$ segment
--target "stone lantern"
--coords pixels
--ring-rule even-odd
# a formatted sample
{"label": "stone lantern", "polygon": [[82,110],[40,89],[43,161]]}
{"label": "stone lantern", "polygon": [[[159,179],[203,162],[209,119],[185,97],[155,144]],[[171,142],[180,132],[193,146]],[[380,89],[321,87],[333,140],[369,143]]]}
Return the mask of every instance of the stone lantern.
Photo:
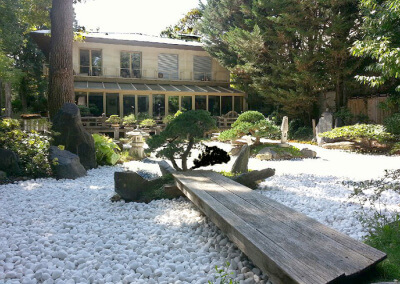
{"label": "stone lantern", "polygon": [[131,131],[133,132],[128,132],[127,134],[130,138],[131,149],[129,151],[130,156],[133,157],[140,159],[142,159],[146,157],[145,153],[144,152],[144,145],[143,136],[141,132],[139,131]]}

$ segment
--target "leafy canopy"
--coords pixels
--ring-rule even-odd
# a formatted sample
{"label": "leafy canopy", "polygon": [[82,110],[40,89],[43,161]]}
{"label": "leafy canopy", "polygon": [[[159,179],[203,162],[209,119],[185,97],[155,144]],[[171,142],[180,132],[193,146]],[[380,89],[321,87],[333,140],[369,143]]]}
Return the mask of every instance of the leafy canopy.
{"label": "leafy canopy", "polygon": [[[155,135],[148,139],[147,142],[150,151],[156,151],[158,157],[162,157],[170,159],[175,169],[187,171],[187,158],[195,143],[195,139],[203,138],[204,134],[209,131],[216,128],[216,121],[211,117],[210,113],[204,110],[190,110],[175,117],[159,135]],[[177,165],[176,159],[182,159],[182,168]]]}
{"label": "leafy canopy", "polygon": [[395,79],[397,86],[396,91],[400,92],[400,58],[400,1],[396,0],[386,0],[382,1],[374,0],[361,0],[360,6],[363,16],[363,22],[361,29],[363,36],[362,40],[356,41],[352,48],[352,54],[359,57],[371,58],[374,61],[366,68],[370,75],[362,75],[356,76],[358,80],[373,87],[378,87],[382,85],[387,81]]}

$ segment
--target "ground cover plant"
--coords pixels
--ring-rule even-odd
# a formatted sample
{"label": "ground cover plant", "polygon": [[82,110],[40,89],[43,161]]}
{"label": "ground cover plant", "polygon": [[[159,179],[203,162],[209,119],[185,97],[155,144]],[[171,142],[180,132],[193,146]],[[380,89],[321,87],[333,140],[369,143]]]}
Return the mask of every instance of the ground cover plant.
{"label": "ground cover plant", "polygon": [[272,149],[274,151],[279,154],[283,154],[287,153],[294,157],[295,158],[299,158],[303,156],[299,148],[296,147],[291,145],[288,147],[280,147],[279,145],[271,143],[264,143],[262,144],[256,145],[252,145],[250,148],[250,152],[251,156],[255,157],[261,150],[267,147]]}
{"label": "ground cover plant", "polygon": [[[391,191],[400,193],[400,170],[395,170],[391,171],[386,171],[384,177],[374,180],[368,180],[361,182],[353,182],[348,184],[354,187],[354,191],[351,197],[357,199],[361,205],[361,210],[357,212],[359,220],[371,231],[366,238],[366,243],[386,253],[388,258],[380,263],[375,270],[368,276],[376,281],[390,281],[400,278],[400,216],[399,212],[395,213],[385,210],[386,206],[386,193]],[[372,207],[373,215],[368,214]]]}
{"label": "ground cover plant", "polygon": [[101,165],[115,165],[118,161],[120,157],[119,153],[120,149],[116,143],[110,138],[108,136],[97,134],[93,134],[94,141],[95,145],[96,159],[98,164]]}
{"label": "ground cover plant", "polygon": [[232,128],[228,130],[222,132],[218,138],[220,141],[224,141],[233,140],[241,137],[249,133],[256,138],[255,143],[256,145],[260,144],[261,137],[271,138],[275,138],[279,136],[280,132],[279,128],[272,122],[266,119],[263,114],[257,111],[247,111],[242,113],[232,125]]}
{"label": "ground cover plant", "polygon": [[35,131],[27,132],[21,130],[19,121],[14,119],[0,119],[0,148],[11,150],[18,156],[21,171],[20,175],[34,178],[43,177],[48,177],[52,175],[51,164],[48,159],[50,144],[51,140],[50,136],[43,135]]}

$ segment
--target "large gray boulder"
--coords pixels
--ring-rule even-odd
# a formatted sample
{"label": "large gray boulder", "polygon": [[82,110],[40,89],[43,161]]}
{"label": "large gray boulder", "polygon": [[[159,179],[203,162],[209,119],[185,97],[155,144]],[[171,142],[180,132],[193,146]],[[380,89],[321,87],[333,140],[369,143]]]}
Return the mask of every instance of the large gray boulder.
{"label": "large gray boulder", "polygon": [[241,184],[253,189],[257,188],[259,183],[260,182],[274,175],[275,173],[275,169],[268,168],[266,169],[260,170],[256,170],[242,174],[233,178],[233,180]]}
{"label": "large gray boulder", "polygon": [[65,103],[54,118],[52,130],[60,134],[54,136],[54,143],[56,146],[60,145],[64,145],[66,150],[71,152],[79,156],[80,162],[84,167],[85,169],[89,169],[97,167],[94,142],[92,135],[87,132],[82,125],[79,108],[74,103]]}
{"label": "large gray boulder", "polygon": [[247,145],[243,145],[243,146],[240,151],[238,156],[232,167],[231,172],[236,173],[247,173],[248,171],[248,164],[250,156],[250,147]]}
{"label": "large gray boulder", "polygon": [[7,149],[0,149],[0,171],[3,171],[9,175],[14,176],[18,176],[21,172],[18,163],[19,160],[17,155],[12,151]]}
{"label": "large gray boulder", "polygon": [[317,154],[316,152],[312,150],[307,148],[302,148],[304,149],[300,149],[302,150],[300,151],[304,158],[316,158]]}
{"label": "large gray boulder", "polygon": [[49,150],[49,160],[52,162],[56,161],[56,163],[53,163],[52,166],[56,179],[74,179],[85,176],[87,174],[86,170],[80,162],[80,160],[78,156],[66,150],[62,150],[55,146],[51,146]]}

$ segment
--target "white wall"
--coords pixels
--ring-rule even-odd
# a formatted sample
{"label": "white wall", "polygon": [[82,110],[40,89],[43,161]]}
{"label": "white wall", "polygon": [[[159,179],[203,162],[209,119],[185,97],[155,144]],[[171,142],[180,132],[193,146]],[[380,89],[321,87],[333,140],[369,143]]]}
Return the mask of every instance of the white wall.
{"label": "white wall", "polygon": [[[150,47],[123,45],[119,45],[88,42],[74,42],[73,51],[73,65],[75,73],[79,75],[79,49],[102,49],[103,71],[103,75],[109,77],[119,77],[120,59],[120,55],[121,51],[133,51],[142,53],[142,67],[143,77],[157,79],[158,58],[158,54],[163,53],[178,54],[180,80],[192,80],[193,72],[193,56],[210,56],[204,51],[200,51],[176,49]],[[213,80],[224,81],[229,81],[229,71],[219,65],[217,61],[213,60],[212,71],[214,77]]]}

